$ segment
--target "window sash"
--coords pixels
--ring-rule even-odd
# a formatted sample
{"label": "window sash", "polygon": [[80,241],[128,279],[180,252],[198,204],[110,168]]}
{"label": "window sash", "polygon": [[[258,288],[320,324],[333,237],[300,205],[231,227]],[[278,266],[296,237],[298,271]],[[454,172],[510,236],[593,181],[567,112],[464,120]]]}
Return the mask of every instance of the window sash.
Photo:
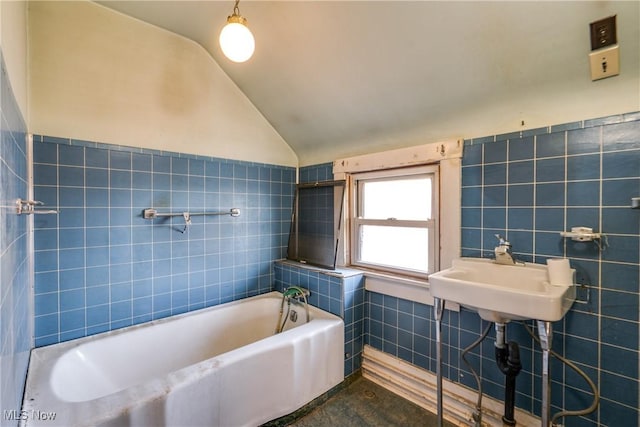
{"label": "window sash", "polygon": [[361,244],[357,244],[355,248],[355,261],[353,264],[369,268],[382,270],[402,274],[408,274],[413,276],[424,277],[435,271],[436,261],[437,257],[436,250],[435,228],[436,220],[422,221],[409,221],[391,220],[387,221],[377,220],[362,220],[360,219],[355,221],[355,232],[360,236],[361,227],[367,225],[380,226],[392,228],[414,228],[428,231],[427,262],[427,271],[388,264],[368,262],[362,258],[362,252],[363,248]]}
{"label": "window sash", "polygon": [[[382,201],[374,198],[370,195],[376,194],[375,183],[388,183],[413,181],[410,185],[415,186],[416,181],[421,180],[428,180],[429,192],[433,191],[433,183],[434,177],[433,173],[424,172],[419,174],[415,174],[367,179],[358,179],[358,206],[357,217],[361,218],[376,219],[388,219],[381,216],[373,216],[371,212],[367,212],[367,207],[374,207],[376,202]],[[400,205],[382,208],[383,211],[390,212],[386,215],[394,216],[394,219],[409,220],[428,220],[433,214],[432,200],[429,200],[429,214],[424,216],[427,212],[422,212],[417,216],[412,216],[407,214],[407,208],[417,208],[408,201],[404,207]],[[418,209],[423,209],[426,207],[421,205]],[[388,197],[393,198],[394,194]],[[369,197],[364,196],[369,193]]]}
{"label": "window sash", "polygon": [[[437,270],[439,257],[438,250],[438,193],[439,185],[437,164],[419,167],[379,171],[351,175],[353,201],[352,205],[351,228],[351,264],[354,265],[381,271],[424,278]],[[385,219],[372,219],[359,216],[363,208],[362,186],[367,182],[383,180],[406,179],[413,175],[428,175],[431,179],[431,218],[426,220],[407,220],[391,218]],[[360,240],[360,233],[361,227],[367,225],[390,227],[408,227],[428,229],[428,259],[427,272],[363,261],[361,257],[362,248]]]}
{"label": "window sash", "polygon": [[436,223],[435,219],[423,220],[401,220],[393,218],[385,219],[367,219],[358,217],[354,219],[355,226],[364,225],[375,225],[379,226],[400,227],[427,228],[434,228]]}

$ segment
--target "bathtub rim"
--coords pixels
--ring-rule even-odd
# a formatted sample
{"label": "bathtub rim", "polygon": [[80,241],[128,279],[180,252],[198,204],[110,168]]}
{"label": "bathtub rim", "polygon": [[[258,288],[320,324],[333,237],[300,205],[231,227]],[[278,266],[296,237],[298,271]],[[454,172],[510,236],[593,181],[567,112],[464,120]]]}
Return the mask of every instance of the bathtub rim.
{"label": "bathtub rim", "polygon": [[[247,348],[255,349],[265,345],[266,340],[289,343],[291,337],[304,332],[309,324],[303,324],[295,328],[270,336],[210,358],[181,368],[107,395],[84,401],[68,401],[61,398],[56,394],[51,385],[51,378],[54,366],[59,358],[83,344],[140,329],[154,326],[211,311],[215,311],[259,299],[282,299],[282,292],[272,291],[266,293],[151,321],[118,329],[32,349],[29,367],[23,400],[23,411],[48,411],[54,408],[40,407],[49,404],[68,408],[70,412],[75,412],[73,408],[81,409],[85,406],[93,405],[93,410],[81,419],[95,425],[106,421],[125,411],[131,411],[148,403],[162,398],[175,388],[184,386],[198,379],[203,373],[213,371],[243,355]],[[344,322],[342,318],[314,306],[309,307],[314,325],[323,329],[333,327],[339,323],[344,338]],[[122,409],[121,401],[136,402]],[[20,422],[20,426],[31,425],[31,420]],[[46,387],[46,390],[32,390],[34,386]],[[68,422],[75,423],[78,419],[71,417]]]}
{"label": "bathtub rim", "polygon": [[[204,313],[210,311],[214,311],[258,299],[265,299],[277,297],[280,301],[283,295],[280,291],[275,290],[264,293],[236,300],[197,309],[144,322],[115,329],[59,342],[32,348],[31,353],[44,349],[51,349],[68,345],[75,342],[78,346],[86,342],[124,333],[126,332],[162,324],[172,321],[176,321],[182,318]],[[327,319],[333,317],[343,320],[340,316],[334,314],[315,306],[309,304],[309,308],[312,314],[320,313],[319,319],[325,318],[324,315],[328,315]],[[293,301],[294,304],[300,304],[296,301]]]}

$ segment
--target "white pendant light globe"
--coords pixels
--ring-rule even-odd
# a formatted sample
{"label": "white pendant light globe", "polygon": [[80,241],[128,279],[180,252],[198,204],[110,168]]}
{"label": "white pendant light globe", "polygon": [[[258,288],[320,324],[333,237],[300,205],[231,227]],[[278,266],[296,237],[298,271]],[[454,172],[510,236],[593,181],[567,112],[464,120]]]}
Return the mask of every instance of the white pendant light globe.
{"label": "white pendant light globe", "polygon": [[234,15],[228,17],[227,23],[220,33],[219,42],[222,50],[225,56],[232,61],[240,63],[249,60],[255,51],[255,41],[253,35],[246,25],[246,19],[241,16],[234,13]]}

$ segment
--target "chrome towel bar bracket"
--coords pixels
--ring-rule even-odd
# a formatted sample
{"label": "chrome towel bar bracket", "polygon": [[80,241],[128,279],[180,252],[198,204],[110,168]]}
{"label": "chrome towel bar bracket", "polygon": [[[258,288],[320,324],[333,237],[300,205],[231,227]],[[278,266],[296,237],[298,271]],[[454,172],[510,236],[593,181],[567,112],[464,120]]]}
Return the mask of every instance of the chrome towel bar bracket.
{"label": "chrome towel bar bracket", "polygon": [[41,201],[29,200],[24,200],[20,198],[16,200],[16,212],[18,215],[41,214],[58,214],[59,212],[58,210],[40,209],[36,209],[36,206],[42,206],[45,204]]}

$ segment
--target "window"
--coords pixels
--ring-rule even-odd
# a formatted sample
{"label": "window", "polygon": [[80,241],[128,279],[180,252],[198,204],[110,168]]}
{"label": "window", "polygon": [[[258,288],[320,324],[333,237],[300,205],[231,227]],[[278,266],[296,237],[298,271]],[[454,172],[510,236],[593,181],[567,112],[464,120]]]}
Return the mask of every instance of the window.
{"label": "window", "polygon": [[287,258],[293,260],[335,270],[336,263],[343,198],[345,186],[345,180],[327,181],[305,184],[298,184],[296,188],[296,196],[294,202],[293,216],[289,238],[287,253]]}
{"label": "window", "polygon": [[427,166],[351,174],[353,202],[351,228],[351,264],[382,271],[422,277],[426,277],[438,268],[438,205],[438,165]]}

